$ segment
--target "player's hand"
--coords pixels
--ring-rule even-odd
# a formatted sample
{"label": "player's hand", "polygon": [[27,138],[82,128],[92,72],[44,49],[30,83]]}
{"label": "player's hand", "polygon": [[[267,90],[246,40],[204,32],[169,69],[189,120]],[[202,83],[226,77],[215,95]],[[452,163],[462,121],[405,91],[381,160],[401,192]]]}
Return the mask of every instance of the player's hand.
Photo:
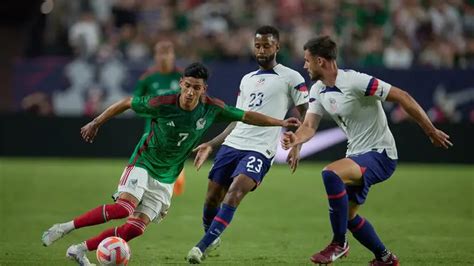
{"label": "player's hand", "polygon": [[430,139],[434,146],[438,147],[442,147],[446,149],[454,145],[453,144],[449,139],[451,137],[444,132],[438,129],[435,129],[435,130],[429,133],[428,135]]}
{"label": "player's hand", "polygon": [[292,117],[289,118],[283,121],[282,127],[288,128],[289,127],[299,127],[301,124],[300,120],[296,118]]}
{"label": "player's hand", "polygon": [[94,139],[97,134],[99,127],[95,121],[92,121],[90,122],[81,128],[81,130],[80,130],[82,138],[87,142],[92,143]]}
{"label": "player's hand", "polygon": [[288,131],[283,133],[281,141],[282,148],[285,150],[287,150],[294,146],[296,142],[296,135],[292,132]]}
{"label": "player's hand", "polygon": [[290,151],[288,154],[286,161],[288,164],[290,168],[292,173],[294,173],[299,163],[300,157],[299,148],[296,146],[294,146]]}
{"label": "player's hand", "polygon": [[196,148],[192,151],[197,153],[194,160],[194,166],[195,166],[198,171],[212,152],[213,149],[212,146],[206,143],[203,143],[196,147]]}

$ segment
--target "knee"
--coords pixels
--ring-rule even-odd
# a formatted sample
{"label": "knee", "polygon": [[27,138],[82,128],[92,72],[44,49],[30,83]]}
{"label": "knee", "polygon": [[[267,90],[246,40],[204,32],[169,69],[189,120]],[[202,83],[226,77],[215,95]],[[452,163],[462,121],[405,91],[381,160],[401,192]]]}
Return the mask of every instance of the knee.
{"label": "knee", "polygon": [[206,205],[212,207],[219,207],[221,203],[222,199],[221,196],[215,193],[208,193],[206,197]]}
{"label": "knee", "polygon": [[324,183],[333,182],[336,180],[334,179],[340,179],[340,177],[332,170],[328,170],[326,166],[321,173]]}
{"label": "knee", "polygon": [[350,208],[349,207],[348,214],[348,220],[353,220],[357,215],[357,210]]}
{"label": "knee", "polygon": [[134,211],[136,206],[130,201],[123,199],[119,199],[113,204],[109,205],[105,205],[104,211],[104,215],[105,215],[107,221],[113,219],[120,219],[125,218],[133,214]]}
{"label": "knee", "polygon": [[245,191],[238,189],[231,189],[233,190],[229,190],[224,200],[225,203],[231,206],[235,206],[234,207],[238,206],[242,199],[245,197],[246,193]]}

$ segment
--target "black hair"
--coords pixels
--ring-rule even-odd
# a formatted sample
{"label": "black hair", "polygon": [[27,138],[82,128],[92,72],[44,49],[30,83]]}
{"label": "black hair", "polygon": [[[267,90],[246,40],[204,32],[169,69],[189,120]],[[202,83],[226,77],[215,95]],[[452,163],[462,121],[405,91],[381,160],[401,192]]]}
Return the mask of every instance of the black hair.
{"label": "black hair", "polygon": [[335,42],[328,36],[323,36],[319,37],[313,38],[306,42],[304,46],[304,50],[308,50],[313,56],[319,56],[329,60],[336,60],[337,54],[337,46]]}
{"label": "black hair", "polygon": [[203,64],[198,62],[194,62],[186,67],[184,71],[184,77],[193,77],[198,79],[202,79],[206,82],[208,78],[209,75],[208,70]]}
{"label": "black hair", "polygon": [[259,27],[256,31],[255,34],[255,35],[259,34],[263,35],[270,34],[278,41],[279,41],[279,31],[275,27],[267,25]]}

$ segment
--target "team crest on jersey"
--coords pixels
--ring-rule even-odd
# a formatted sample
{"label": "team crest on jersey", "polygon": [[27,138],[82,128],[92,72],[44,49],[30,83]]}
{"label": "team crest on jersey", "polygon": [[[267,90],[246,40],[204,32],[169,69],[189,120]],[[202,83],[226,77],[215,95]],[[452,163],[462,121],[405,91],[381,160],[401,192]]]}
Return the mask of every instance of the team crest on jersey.
{"label": "team crest on jersey", "polygon": [[337,103],[335,99],[333,98],[329,98],[329,101],[331,109],[332,112],[336,112],[338,108],[337,107]]}
{"label": "team crest on jersey", "polygon": [[199,130],[203,129],[204,128],[206,124],[206,120],[203,118],[199,118],[201,119],[197,120],[196,125],[196,129]]}

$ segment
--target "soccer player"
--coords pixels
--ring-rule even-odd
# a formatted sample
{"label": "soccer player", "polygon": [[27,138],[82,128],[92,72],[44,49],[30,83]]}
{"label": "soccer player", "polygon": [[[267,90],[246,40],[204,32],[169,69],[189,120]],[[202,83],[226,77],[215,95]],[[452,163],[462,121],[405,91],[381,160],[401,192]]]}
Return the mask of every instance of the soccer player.
{"label": "soccer player", "polygon": [[201,63],[193,63],[184,70],[184,76],[180,81],[181,92],[154,96],[126,98],[113,104],[92,121],[81,128],[81,135],[88,143],[93,141],[101,125],[114,116],[130,108],[136,112],[152,118],[150,131],[143,135],[129,161],[129,165],[125,168],[118,185],[119,194],[116,203],[98,206],[68,222],[54,225],[43,234],[42,241],[44,245],[48,246],[73,230],[106,222],[115,219],[128,218],[125,224],[118,227],[107,229],[100,234],[83,242],[69,247],[66,254],[68,258],[76,261],[81,265],[89,265],[90,263],[86,256],[87,251],[95,250],[101,241],[110,236],[118,236],[128,241],[142,234],[150,221],[159,222],[165,216],[170,205],[173,184],[183,167],[184,162],[204,133],[215,121],[238,121],[263,126],[299,126],[299,119],[291,118],[284,120],[276,119],[256,112],[246,111],[225,105],[221,100],[211,98],[205,95],[207,87],[206,82],[208,75],[207,69]]}
{"label": "soccer player", "polygon": [[[133,95],[137,97],[152,95],[157,95],[160,93],[175,91],[180,91],[179,83],[182,73],[177,68],[175,64],[175,52],[172,42],[165,40],[156,42],[154,49],[154,58],[155,64],[142,75],[134,89]],[[173,189],[173,195],[178,196],[184,192],[185,175],[183,169],[175,183]],[[145,125],[145,132],[148,132],[152,121],[151,118],[147,118]]]}
{"label": "soccer player", "polygon": [[329,203],[329,215],[333,233],[333,239],[327,247],[310,258],[313,263],[328,264],[348,254],[349,246],[346,237],[347,227],[359,242],[374,253],[375,257],[369,265],[399,265],[399,259],[386,248],[367,219],[356,214],[365,201],[370,187],[389,178],[394,171],[397,163],[397,152],[395,143],[380,101],[388,101],[398,103],[421,127],[435,146],[446,148],[452,145],[448,135],[434,127],[426,114],[416,101],[405,91],[369,75],[350,70],[339,70],[336,63],[337,44],[326,36],[309,40],[304,46],[304,68],[308,70],[311,79],[316,82],[311,88],[308,112],[302,125],[295,133],[285,132],[281,141],[284,149],[292,148],[289,155],[289,166],[294,170],[297,165],[299,149],[293,146],[307,142],[315,133],[325,109],[348,136],[348,146],[346,157],[329,164],[321,172]]}
{"label": "soccer player", "polygon": [[[208,188],[203,209],[203,225],[205,233],[200,242],[188,252],[187,259],[188,263],[200,263],[209,253],[220,245],[220,236],[231,221],[236,209],[247,193],[255,189],[260,184],[271,165],[279,142],[280,128],[262,128],[241,123],[231,123],[222,133],[212,140],[197,147],[196,152],[195,164],[198,170],[212,151],[222,144],[217,154],[212,168],[209,174]],[[241,81],[236,107],[246,110],[256,111],[282,120],[290,107],[295,106],[303,118],[308,104],[308,91],[303,77],[296,71],[277,63],[276,56],[279,49],[279,31],[271,26],[262,26],[256,30],[254,38],[254,53],[259,69],[245,75]]]}

